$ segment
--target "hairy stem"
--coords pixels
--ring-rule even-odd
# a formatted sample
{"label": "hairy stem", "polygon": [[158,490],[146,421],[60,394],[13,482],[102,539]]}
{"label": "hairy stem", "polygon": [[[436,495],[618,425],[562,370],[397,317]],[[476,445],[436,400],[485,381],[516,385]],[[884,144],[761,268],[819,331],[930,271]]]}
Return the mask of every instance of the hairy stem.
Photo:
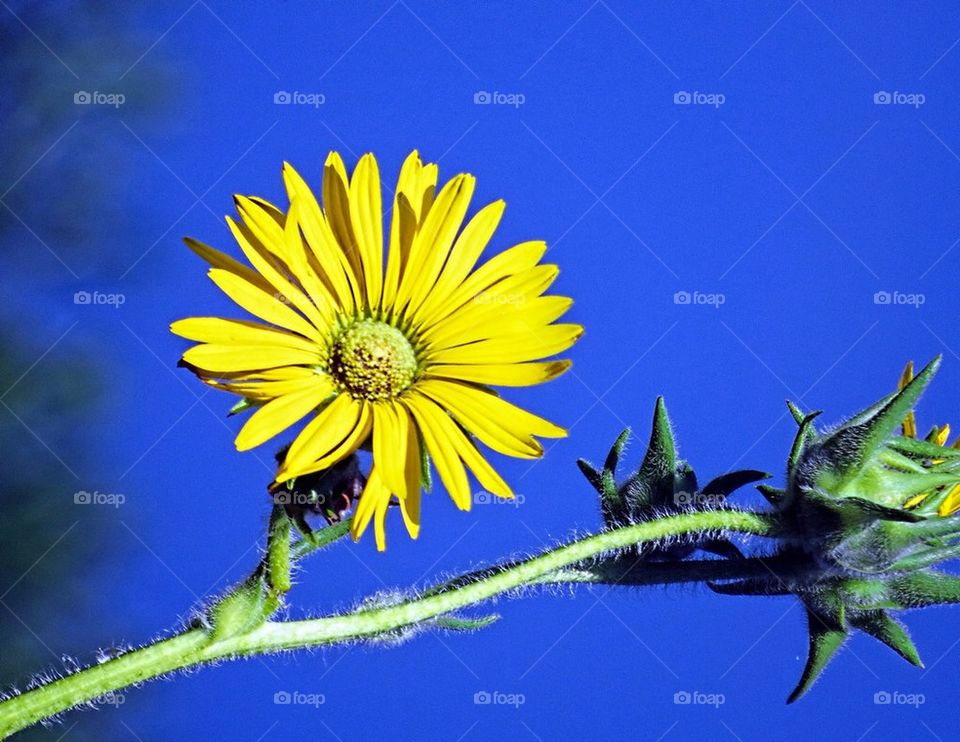
{"label": "hairy stem", "polygon": [[375,636],[416,625],[475,605],[525,585],[546,581],[543,577],[587,561],[599,555],[676,536],[724,531],[764,536],[773,535],[777,526],[771,516],[733,510],[698,512],[655,520],[590,536],[550,550],[528,560],[510,564],[458,586],[448,586],[440,592],[432,592],[399,604],[309,620],[261,623],[245,633],[216,640],[208,629],[192,629],[19,694],[0,704],[0,736],[4,737],[42,720],[125,687],[184,668],[193,667],[221,659],[319,646]]}

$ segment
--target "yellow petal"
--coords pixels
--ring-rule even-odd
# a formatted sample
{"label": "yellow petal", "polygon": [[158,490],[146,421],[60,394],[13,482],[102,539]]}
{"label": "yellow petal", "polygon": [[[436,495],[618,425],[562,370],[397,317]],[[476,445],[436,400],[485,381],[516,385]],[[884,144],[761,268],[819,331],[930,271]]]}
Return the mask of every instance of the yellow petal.
{"label": "yellow petal", "polygon": [[450,378],[482,384],[500,386],[530,386],[547,382],[562,374],[571,367],[572,362],[567,360],[514,364],[489,364],[485,365],[441,364],[429,367],[427,371],[428,376]]}
{"label": "yellow petal", "polygon": [[898,383],[898,391],[903,389],[914,377],[914,365],[912,360],[906,363],[906,365]]}
{"label": "yellow petal", "polygon": [[361,158],[354,172],[350,185],[349,207],[352,230],[355,236],[361,260],[365,287],[369,306],[373,308],[380,306],[383,277],[383,262],[382,207],[379,171],[374,156],[368,153]]}
{"label": "yellow petal", "polygon": [[[367,404],[356,401],[347,394],[341,393],[308,423],[290,446],[280,471],[277,476],[277,482],[328,467],[353,452],[364,440],[359,437],[369,430]],[[344,443],[357,442],[353,449]]]}
{"label": "yellow petal", "polygon": [[382,520],[391,497],[390,491],[383,485],[378,468],[375,464],[371,469],[363,492],[357,502],[355,513],[351,525],[351,534],[355,542],[364,533],[375,514],[383,514],[378,517],[377,540],[378,550],[384,551],[385,545],[385,539],[383,531]]}
{"label": "yellow petal", "polygon": [[283,236],[285,217],[277,208],[267,202],[236,194],[234,198],[236,208],[245,226],[256,243],[273,256],[283,265],[289,265],[289,261],[285,241]]}
{"label": "yellow petal", "polygon": [[935,440],[936,445],[943,447],[946,443],[949,437],[950,433],[950,428],[949,424],[946,424],[938,430]]}
{"label": "yellow petal", "polygon": [[407,438],[405,471],[406,481],[406,493],[399,494],[401,512],[404,523],[411,538],[418,539],[420,529],[421,495],[421,448],[418,431],[406,408],[398,404],[396,409],[399,416],[407,418]]}
{"label": "yellow petal", "polygon": [[325,343],[324,337],[317,328],[276,297],[228,271],[214,268],[209,271],[209,276],[222,291],[240,306],[252,314],[272,324],[282,327],[309,338],[321,345]]}
{"label": "yellow petal", "polygon": [[[538,317],[554,305],[561,307],[560,314],[564,312],[572,305],[572,301],[563,297],[540,297],[555,279],[558,273],[556,266],[540,265],[524,273],[499,282],[447,317],[422,331],[424,340],[438,347],[444,347],[493,336],[478,331],[482,329],[489,331],[492,327],[501,328],[495,334],[509,334],[508,324],[512,322],[516,329],[533,328],[548,323],[560,315],[556,314],[546,321]],[[543,300],[554,299],[553,304]]]}
{"label": "yellow petal", "polygon": [[[269,283],[272,288],[267,290],[274,296],[293,306],[302,313],[317,327],[328,327],[333,321],[332,300],[327,292],[313,284],[309,287],[315,290],[312,298],[308,297],[299,286],[295,285],[287,276],[291,269],[274,254],[266,249],[247,224],[239,224],[228,216],[226,221],[235,239],[250,262]],[[290,219],[290,226],[286,228],[296,231],[296,222]],[[287,240],[284,230],[278,239]]]}
{"label": "yellow petal", "polygon": [[356,283],[356,278],[347,258],[333,233],[310,188],[296,170],[288,163],[284,163],[283,176],[289,199],[298,203],[299,209],[297,216],[299,226],[317,264],[319,275],[330,284],[331,290],[339,306],[347,312],[354,312],[359,295],[359,287]]}
{"label": "yellow petal", "polygon": [[479,211],[470,221],[457,239],[449,254],[449,258],[443,267],[439,277],[421,306],[411,318],[415,322],[422,317],[431,315],[438,306],[445,304],[451,293],[463,282],[475,265],[499,224],[505,207],[505,202],[500,200],[490,204]]}
{"label": "yellow petal", "polygon": [[436,379],[426,379],[419,383],[417,388],[444,408],[450,411],[462,426],[486,445],[500,453],[521,458],[539,458],[544,450],[532,436],[557,438],[566,436],[566,431],[550,422],[524,410],[491,393],[463,383]]}
{"label": "yellow petal", "polygon": [[941,504],[938,509],[938,515],[945,517],[951,515],[960,510],[960,484],[956,484],[952,488]]}
{"label": "yellow petal", "polygon": [[211,267],[223,269],[233,273],[264,290],[269,292],[271,288],[268,282],[254,270],[236,260],[230,256],[194,239],[187,237],[183,241],[192,251],[208,263]]}
{"label": "yellow petal", "polygon": [[184,362],[210,372],[248,372],[284,366],[302,365],[307,366],[315,364],[320,360],[316,352],[308,352],[302,349],[273,345],[235,345],[201,344],[188,349],[183,355]]}
{"label": "yellow petal", "polygon": [[493,285],[509,276],[520,274],[534,267],[543,256],[547,248],[546,243],[541,241],[532,241],[519,244],[491,258],[467,278],[450,296],[446,301],[436,307],[430,312],[424,312],[421,317],[421,325],[428,326],[435,324],[471,301],[477,296],[489,290]]}
{"label": "yellow petal", "polygon": [[410,421],[405,411],[400,416],[392,401],[373,403],[373,458],[379,468],[384,485],[393,493],[401,496],[406,494],[406,479],[405,472],[406,460],[407,430]]}
{"label": "yellow petal", "polygon": [[[493,469],[472,443],[442,408],[431,401],[420,396],[415,404],[423,416],[428,420],[427,424],[439,438],[444,439],[448,445],[452,446],[457,456],[467,464],[482,486],[490,492],[502,497],[514,497],[509,487]],[[465,509],[469,509],[469,504]]]}
{"label": "yellow petal", "polygon": [[515,334],[478,341],[442,350],[431,352],[429,361],[437,363],[463,363],[467,364],[488,363],[516,363],[534,360],[557,354],[567,349],[575,343],[583,333],[583,327],[573,324],[557,324]]}
{"label": "yellow petal", "polygon": [[431,400],[413,392],[401,399],[413,416],[439,474],[452,500],[462,510],[469,511],[472,503],[471,494],[466,472],[457,453],[455,444],[447,434],[447,429],[439,419],[441,412]]}
{"label": "yellow petal", "polygon": [[418,152],[414,150],[405,160],[401,168],[394,197],[386,271],[384,279],[382,306],[389,310],[395,301],[400,278],[409,256],[409,250],[419,222],[417,211],[420,201],[419,183],[422,166]]}
{"label": "yellow petal", "polygon": [[[212,387],[238,395],[248,399],[263,403],[275,398],[300,391],[316,384],[314,377],[318,375],[310,369],[299,368],[308,375],[302,377],[277,380],[243,381],[220,381],[206,378],[205,383]],[[278,371],[287,369],[275,369]],[[333,388],[331,384],[331,392]]]}
{"label": "yellow petal", "polygon": [[241,451],[248,450],[265,442],[297,422],[317,407],[331,392],[332,386],[321,377],[317,377],[317,382],[307,389],[274,399],[258,409],[247,421],[238,434],[235,442],[237,449]]}
{"label": "yellow petal", "polygon": [[309,353],[318,354],[319,350],[317,345],[299,335],[251,321],[209,317],[194,317],[176,321],[170,325],[171,331],[175,334],[188,339],[201,342],[228,345],[245,345],[249,346],[274,345],[299,349]]}
{"label": "yellow petal", "polygon": [[324,167],[323,190],[323,209],[327,222],[335,239],[348,261],[360,292],[357,306],[361,306],[365,298],[362,279],[364,275],[360,257],[350,218],[349,195],[349,182],[344,164],[338,153],[330,151]]}
{"label": "yellow petal", "polygon": [[[432,398],[459,418],[461,412],[470,413],[470,421],[478,417],[495,423],[515,433],[518,437],[530,435],[547,438],[562,438],[567,436],[567,430],[504,399],[491,391],[466,383],[442,379],[426,379],[418,384],[418,389]],[[460,422],[472,433],[473,425],[465,419]]]}
{"label": "yellow petal", "polygon": [[415,236],[411,247],[409,265],[402,276],[397,301],[400,307],[405,309],[407,316],[412,316],[436,281],[447,258],[451,247],[465,215],[475,186],[475,180],[471,175],[462,174],[457,176],[444,186]]}

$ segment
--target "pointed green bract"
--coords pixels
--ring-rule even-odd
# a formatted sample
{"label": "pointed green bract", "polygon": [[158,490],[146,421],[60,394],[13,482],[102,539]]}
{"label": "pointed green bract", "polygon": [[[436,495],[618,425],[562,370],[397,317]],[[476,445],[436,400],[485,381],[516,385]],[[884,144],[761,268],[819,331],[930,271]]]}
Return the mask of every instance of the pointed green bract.
{"label": "pointed green bract", "polygon": [[847,638],[847,633],[843,625],[843,611],[831,615],[821,611],[816,611],[807,606],[809,638],[808,658],[799,683],[788,698],[787,703],[793,703],[806,693]]}
{"label": "pointed green bract", "polygon": [[787,462],[788,471],[794,470],[799,462],[801,457],[806,450],[810,441],[815,433],[813,426],[813,420],[821,414],[821,411],[814,411],[803,418],[799,425],[799,428],[794,440]]}
{"label": "pointed green bract", "polygon": [[667,476],[675,470],[677,465],[676,449],[672,430],[665,406],[663,398],[659,396],[656,401],[651,435],[647,451],[637,476],[644,481],[649,481]]}
{"label": "pointed green bract", "polygon": [[938,369],[941,357],[937,356],[915,377],[883,405],[869,413],[862,413],[848,421],[824,439],[820,445],[822,454],[830,465],[824,467],[817,482],[829,489],[838,489],[855,477],[867,463],[872,453],[891,436],[910,412]]}
{"label": "pointed green bract", "polygon": [[851,614],[848,619],[851,625],[871,635],[891,648],[907,661],[916,666],[923,667],[923,663],[913,642],[903,625],[891,617],[884,610],[871,610]]}
{"label": "pointed green bract", "polygon": [[738,489],[758,481],[771,478],[772,474],[754,470],[741,470],[720,475],[706,484],[702,490],[704,494],[726,496]]}

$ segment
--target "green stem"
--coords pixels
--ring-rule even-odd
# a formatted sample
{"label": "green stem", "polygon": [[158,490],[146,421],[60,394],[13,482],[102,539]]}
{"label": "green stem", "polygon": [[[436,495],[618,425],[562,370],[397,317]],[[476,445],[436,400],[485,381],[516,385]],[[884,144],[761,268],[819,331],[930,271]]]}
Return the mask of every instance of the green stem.
{"label": "green stem", "polygon": [[604,554],[640,544],[693,533],[727,531],[764,536],[774,535],[777,523],[771,516],[742,511],[708,511],[669,517],[590,536],[506,567],[469,583],[395,605],[309,620],[262,623],[246,633],[215,640],[207,629],[193,629],[43,685],[0,703],[0,736],[5,737],[39,721],[122,688],[184,668],[202,665],[216,660],[332,644],[360,638],[369,638],[424,622],[480,603],[530,583],[540,582],[544,576]]}

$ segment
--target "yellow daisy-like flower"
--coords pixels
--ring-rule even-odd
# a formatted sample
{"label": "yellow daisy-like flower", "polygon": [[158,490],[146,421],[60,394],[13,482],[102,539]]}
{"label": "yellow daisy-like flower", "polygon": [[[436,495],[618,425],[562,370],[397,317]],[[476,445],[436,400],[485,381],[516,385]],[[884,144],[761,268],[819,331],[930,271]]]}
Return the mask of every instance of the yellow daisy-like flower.
{"label": "yellow daisy-like flower", "polygon": [[[953,486],[944,498],[937,509],[937,514],[944,517],[949,516],[960,510],[960,483]],[[949,423],[939,427],[934,425],[924,440],[941,447],[945,446],[950,434],[950,428]],[[915,414],[911,409],[902,423],[902,435],[908,438],[917,439],[917,426]],[[897,389],[903,389],[914,377],[914,366],[911,360],[906,366],[902,374]],[[914,496],[904,503],[904,507],[908,509],[915,508],[925,501],[932,493],[925,492]],[[952,445],[953,449],[960,449],[960,437],[956,437]],[[942,463],[942,460],[933,460],[934,464]]]}
{"label": "yellow daisy-like flower", "polygon": [[502,454],[524,458],[539,458],[544,450],[535,437],[563,437],[567,431],[498,397],[486,385],[527,386],[551,380],[571,366],[568,360],[541,361],[569,348],[583,332],[578,324],[554,324],[572,305],[571,298],[543,295],[558,275],[557,266],[540,264],[547,246],[540,240],[518,244],[474,268],[504,213],[504,201],[488,204],[463,225],[476,180],[460,173],[437,191],[438,165],[422,163],[416,150],[404,160],[394,196],[385,261],[380,178],[375,157],[364,154],[350,178],[338,153],[330,153],[324,167],[321,205],[299,174],[286,162],[282,174],[290,204],[286,212],[260,198],[236,196],[239,219],[226,220],[250,266],[193,239],[186,243],[212,266],[208,276],[238,305],[264,322],[198,316],[173,323],[172,332],[199,343],[185,352],[182,361],[209,385],[237,394],[257,408],[235,438],[239,451],[260,445],[306,417],[313,416],[292,443],[276,475],[277,483],[330,468],[372,439],[373,463],[351,527],[356,539],[375,518],[376,542],[383,550],[387,507],[395,497],[411,537],[419,535],[422,455],[428,453],[455,505],[469,511],[472,500],[467,468],[491,494],[512,498],[511,490],[478,449],[475,440]]}

